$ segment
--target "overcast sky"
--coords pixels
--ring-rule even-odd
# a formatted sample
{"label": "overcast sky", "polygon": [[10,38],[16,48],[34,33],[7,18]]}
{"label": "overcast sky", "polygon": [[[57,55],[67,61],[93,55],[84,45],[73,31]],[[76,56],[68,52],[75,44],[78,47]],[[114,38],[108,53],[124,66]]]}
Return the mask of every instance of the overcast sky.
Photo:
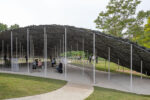
{"label": "overcast sky", "polygon": [[[0,22],[7,24],[7,25],[18,24],[23,27],[24,26],[32,25],[47,24],[55,24],[66,25],[70,25],[78,27],[88,28],[91,29],[95,29],[95,25],[96,26],[93,21],[96,19],[100,11],[106,10],[105,9],[105,8],[109,0],[0,0]],[[138,6],[138,10],[150,10],[150,0],[142,0],[142,3]]]}

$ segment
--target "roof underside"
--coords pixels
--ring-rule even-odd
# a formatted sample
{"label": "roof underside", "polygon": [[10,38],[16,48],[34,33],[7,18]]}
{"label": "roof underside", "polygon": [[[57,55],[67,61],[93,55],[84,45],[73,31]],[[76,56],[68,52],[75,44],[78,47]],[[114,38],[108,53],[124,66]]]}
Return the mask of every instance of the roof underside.
{"label": "roof underside", "polygon": [[[130,46],[132,43],[133,47],[133,70],[140,72],[141,68],[141,59],[143,62],[143,74],[148,73],[146,74],[150,75],[150,50],[147,49],[129,41],[124,39],[108,35],[105,34],[98,31],[89,30],[89,29],[78,28],[70,26],[52,25],[42,25],[38,26],[31,26],[12,30],[13,34],[13,41],[15,41],[16,37],[18,38],[19,43],[21,43],[24,49],[24,51],[26,51],[27,43],[27,28],[29,29],[29,33],[32,38],[34,46],[35,55],[39,56],[43,55],[44,41],[44,32],[43,28],[46,27],[46,31],[48,40],[47,39],[48,52],[48,56],[54,54],[54,48],[56,47],[60,47],[60,39],[62,44],[63,38],[65,31],[65,26],[67,30],[67,48],[68,52],[72,47],[72,50],[77,50],[77,43],[78,45],[78,50],[83,50],[82,48],[83,38],[85,42],[84,45],[85,51],[89,50],[87,51],[90,53],[94,52],[93,51],[93,33],[95,33],[96,37],[96,55],[106,59],[108,59],[108,49],[110,46],[110,58],[111,62],[118,63],[118,58],[120,65],[130,68]],[[9,30],[0,33],[0,44],[2,44],[2,40],[4,40],[5,52],[5,54],[7,50],[6,49],[8,45],[9,49],[10,52],[10,44],[11,30]],[[15,42],[12,42],[14,46],[13,50],[15,51]],[[2,51],[2,45],[0,45],[0,51]]]}

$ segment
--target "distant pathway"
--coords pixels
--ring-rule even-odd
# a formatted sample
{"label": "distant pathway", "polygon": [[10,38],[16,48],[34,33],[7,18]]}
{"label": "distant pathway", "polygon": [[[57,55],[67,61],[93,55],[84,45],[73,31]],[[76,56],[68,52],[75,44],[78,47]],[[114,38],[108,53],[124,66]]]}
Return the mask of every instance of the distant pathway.
{"label": "distant pathway", "polygon": [[83,100],[89,96],[93,91],[94,90],[92,86],[93,85],[88,85],[76,83],[72,83],[70,82],[68,83],[63,87],[55,91],[43,94],[32,96],[18,98],[10,99],[6,99],[9,100]]}

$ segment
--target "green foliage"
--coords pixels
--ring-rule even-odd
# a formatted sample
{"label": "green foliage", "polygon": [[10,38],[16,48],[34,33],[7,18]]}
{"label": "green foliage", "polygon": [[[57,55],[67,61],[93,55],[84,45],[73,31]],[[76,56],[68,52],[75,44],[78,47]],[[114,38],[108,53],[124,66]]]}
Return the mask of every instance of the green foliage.
{"label": "green foliage", "polygon": [[[84,53],[84,55],[86,54],[82,51],[68,51],[67,54],[68,57],[75,56],[83,56]],[[64,56],[64,54],[61,54],[61,56]]]}
{"label": "green foliage", "polygon": [[0,23],[0,32],[7,30],[7,29],[15,29],[19,28],[19,25],[17,24],[12,25],[8,28],[8,26],[6,24]]}
{"label": "green foliage", "polygon": [[139,38],[139,43],[144,46],[148,48],[150,48],[150,18],[149,16],[147,23],[148,24],[145,24],[143,37],[142,35],[140,39]]}
{"label": "green foliage", "polygon": [[103,11],[99,13],[99,15],[95,21],[96,25],[96,27],[102,30],[106,33],[112,35],[121,37],[126,36],[126,38],[131,39],[133,39],[133,41],[137,41],[140,36],[141,38],[141,34],[142,36],[144,32],[144,26],[143,28],[144,20],[150,15],[150,11],[145,11],[147,12],[141,11],[139,11],[136,16],[136,10],[137,6],[142,2],[139,0],[110,0],[109,4],[107,5],[105,13],[104,11]]}
{"label": "green foliage", "polygon": [[0,23],[0,32],[3,31],[7,30],[8,28],[8,26],[6,24]]}
{"label": "green foliage", "polygon": [[10,29],[15,29],[19,28],[19,25],[17,24],[13,24],[15,25],[12,25],[11,24]]}
{"label": "green foliage", "polygon": [[148,18],[150,15],[150,11],[144,12],[145,11],[140,11],[137,15],[135,22],[130,25],[128,29],[127,34],[131,37],[132,34],[132,38],[131,39],[135,42],[139,43],[140,45],[140,39],[143,38],[144,34],[144,27],[143,23],[144,25],[144,20]]}

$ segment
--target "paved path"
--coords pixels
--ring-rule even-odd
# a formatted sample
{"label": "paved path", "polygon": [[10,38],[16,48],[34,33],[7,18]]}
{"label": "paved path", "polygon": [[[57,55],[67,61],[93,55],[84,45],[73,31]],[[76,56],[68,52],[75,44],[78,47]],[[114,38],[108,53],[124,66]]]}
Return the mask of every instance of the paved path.
{"label": "paved path", "polygon": [[24,97],[20,98],[8,99],[9,100],[83,100],[89,96],[93,91],[94,90],[92,86],[91,85],[87,85],[83,84],[73,83],[70,82],[68,83],[63,87],[55,91],[43,94],[32,96]]}
{"label": "paved path", "polygon": [[[97,71],[96,69],[96,83],[94,85],[96,86],[108,88],[115,89],[123,91],[136,93],[139,94],[143,94],[150,95],[150,79],[146,78],[141,79],[141,78],[137,76],[133,76],[133,88],[131,92],[130,89],[130,75],[115,73],[111,73],[110,80],[108,80],[108,73],[103,71]],[[67,69],[67,75],[66,79],[64,74],[61,74],[55,71],[57,70],[49,66],[48,67],[47,74],[48,75],[44,76],[44,69],[39,72],[40,71],[37,71],[30,73],[27,72],[27,67],[21,67],[19,68],[19,72],[11,72],[10,69],[4,69],[6,70],[1,72],[12,73],[24,74],[26,75],[37,76],[50,78],[64,80],[67,80],[69,82],[82,84],[93,85],[93,71],[92,67],[90,68],[85,68],[84,72],[83,69],[84,68],[68,64]],[[0,69],[0,70],[4,70],[2,69]]]}

